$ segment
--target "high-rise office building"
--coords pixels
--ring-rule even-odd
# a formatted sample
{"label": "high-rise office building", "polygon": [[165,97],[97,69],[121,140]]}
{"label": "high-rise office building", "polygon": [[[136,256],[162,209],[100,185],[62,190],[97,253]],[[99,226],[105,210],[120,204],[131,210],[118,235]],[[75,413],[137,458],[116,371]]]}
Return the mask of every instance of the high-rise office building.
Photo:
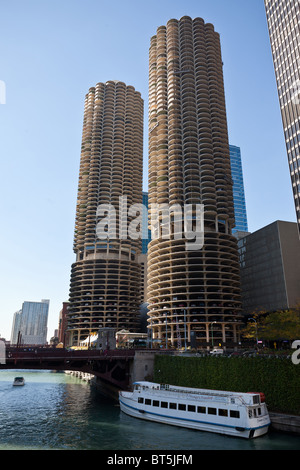
{"label": "high-rise office building", "polygon": [[[141,240],[124,235],[124,226],[126,230],[133,217],[127,217],[126,212],[134,204],[142,204],[143,138],[143,101],[139,92],[120,81],[110,81],[93,86],[86,95],[85,102],[80,169],[77,203],[74,244],[74,251],[76,255],[76,262],[72,265],[69,304],[67,316],[69,344],[76,345],[100,328],[127,329],[132,332],[137,329],[139,322],[139,307],[141,302],[140,283],[141,274],[138,259],[141,249]],[[108,212],[107,236],[100,236],[98,230],[105,207],[113,209]],[[116,229],[114,234],[110,228]]]}
{"label": "high-rise office building", "polygon": [[288,158],[298,226],[300,231],[300,39],[300,15],[299,0],[265,0],[265,5],[270,39],[276,79],[283,126]]}
{"label": "high-rise office building", "polygon": [[232,234],[238,231],[248,232],[248,227],[245,196],[244,183],[242,165],[241,152],[240,148],[236,146],[230,145],[229,147],[230,151],[231,169],[233,184],[234,212],[235,210],[235,226],[232,230]]}
{"label": "high-rise office building", "polygon": [[[166,26],[160,26],[151,40],[149,55],[149,202],[150,212],[155,204],[176,205],[183,208],[185,204],[204,205],[204,245],[202,249],[187,249],[184,237],[180,239],[176,236],[178,228],[166,239],[153,237],[148,246],[148,292],[149,312],[148,327],[152,329],[153,339],[174,345],[178,347],[187,345],[209,347],[215,344],[236,345],[238,341],[238,323],[241,305],[238,251],[237,242],[231,231],[235,225],[232,183],[220,40],[212,24],[207,24],[200,18],[193,19],[185,16],[179,20],[171,19]],[[195,221],[194,209],[189,219]]]}
{"label": "high-rise office building", "polygon": [[27,301],[23,302],[22,309],[14,314],[11,341],[12,345],[17,343],[29,345],[45,345],[47,342],[47,326],[50,300],[41,300],[41,302],[37,302]]}
{"label": "high-rise office building", "polygon": [[67,316],[69,302],[63,302],[63,304],[62,308],[59,313],[59,319],[58,332],[58,336],[59,342],[63,343],[65,346],[66,342],[66,336]]}
{"label": "high-rise office building", "polygon": [[242,297],[243,313],[250,314],[261,311],[272,311],[291,308],[299,304],[300,300],[300,242],[296,223],[281,221],[277,221],[251,234],[244,236],[238,242],[240,256],[241,274]]}
{"label": "high-rise office building", "polygon": [[18,310],[20,311],[15,312],[13,317],[13,321],[11,335],[10,342],[12,345],[16,345],[18,342],[19,334],[20,336],[21,320],[22,310]]}

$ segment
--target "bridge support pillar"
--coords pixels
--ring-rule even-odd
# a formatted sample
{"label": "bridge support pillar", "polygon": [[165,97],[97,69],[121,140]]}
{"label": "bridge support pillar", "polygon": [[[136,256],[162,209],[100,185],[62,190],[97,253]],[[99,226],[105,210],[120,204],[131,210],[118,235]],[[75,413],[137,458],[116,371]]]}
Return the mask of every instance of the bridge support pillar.
{"label": "bridge support pillar", "polygon": [[100,378],[95,376],[92,380],[92,382],[96,387],[96,388],[100,394],[104,396],[117,402],[118,402],[118,400],[119,388],[112,384],[110,384]]}
{"label": "bridge support pillar", "polygon": [[138,351],[138,349],[135,353],[134,359],[131,363],[130,368],[129,385],[130,389],[135,381],[142,381],[146,380],[151,381],[153,380],[154,364],[155,352],[149,351]]}

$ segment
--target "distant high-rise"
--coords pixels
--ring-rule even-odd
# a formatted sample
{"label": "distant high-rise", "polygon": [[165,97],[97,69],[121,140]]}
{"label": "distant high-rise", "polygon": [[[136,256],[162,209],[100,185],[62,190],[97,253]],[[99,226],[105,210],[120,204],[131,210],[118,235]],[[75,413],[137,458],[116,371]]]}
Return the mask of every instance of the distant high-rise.
{"label": "distant high-rise", "polygon": [[[127,228],[131,218],[123,220],[124,211],[134,204],[142,204],[143,134],[143,101],[140,94],[134,88],[119,81],[108,81],[91,88],[85,98],[85,104],[75,230],[74,245],[77,260],[72,266],[69,304],[67,316],[67,329],[69,344],[76,345],[100,328],[127,329],[134,332],[139,326],[139,308],[141,301],[140,283],[141,273],[138,257],[141,251],[141,240],[132,239],[121,234],[121,226]],[[113,211],[107,216],[115,230],[115,236],[108,234],[106,238],[99,237],[96,228],[100,218],[98,208],[105,205],[115,210],[115,221],[111,218]],[[120,197],[126,197],[127,200],[120,205]]]}
{"label": "distant high-rise", "polygon": [[300,231],[300,38],[300,15],[299,0],[265,0],[265,5],[269,32],[274,65],[284,132],[289,164],[292,186],[297,218],[298,228]]}
{"label": "distant high-rise", "polygon": [[66,342],[66,335],[67,315],[69,302],[63,302],[63,305],[61,310],[59,313],[59,317],[58,334],[59,342],[62,342],[65,346]]}
{"label": "distant high-rise", "polygon": [[18,310],[20,311],[15,312],[13,317],[13,321],[11,335],[10,343],[14,345],[16,345],[18,342],[19,334],[21,327],[21,322],[22,310]]}
{"label": "distant high-rise", "polygon": [[22,309],[14,314],[13,325],[12,329],[11,342],[13,345],[18,343],[29,345],[45,345],[47,342],[47,326],[50,300],[41,300],[41,302],[37,302],[27,301],[23,302]]}
{"label": "distant high-rise", "polygon": [[281,221],[277,221],[251,234],[244,236],[238,242],[240,255],[242,298],[243,310],[245,314],[251,314],[260,311],[272,311],[291,308],[299,304],[300,300],[300,242],[296,223]]}
{"label": "distant high-rise", "polygon": [[[151,40],[149,56],[149,204],[150,212],[155,204],[179,205],[182,209],[185,204],[204,205],[204,245],[202,249],[186,250],[185,239],[176,239],[175,227],[168,240],[153,237],[148,246],[148,289],[149,315],[148,326],[152,331],[153,338],[166,344],[166,337],[169,343],[178,347],[188,344],[209,347],[214,344],[236,345],[238,341],[237,327],[241,305],[238,252],[236,239],[232,235],[232,229],[235,225],[233,196],[224,89],[220,39],[212,24],[205,24],[202,18],[192,19],[186,16],[179,20],[171,19],[166,26],[160,26]],[[195,211],[188,218],[195,222]]]}
{"label": "distant high-rise", "polygon": [[230,145],[229,147],[230,151],[231,167],[231,171],[233,183],[233,196],[234,200],[235,222],[235,226],[232,230],[232,234],[238,231],[248,232],[248,227],[245,196],[244,187],[243,172],[242,167],[241,152],[240,148],[236,146]]}

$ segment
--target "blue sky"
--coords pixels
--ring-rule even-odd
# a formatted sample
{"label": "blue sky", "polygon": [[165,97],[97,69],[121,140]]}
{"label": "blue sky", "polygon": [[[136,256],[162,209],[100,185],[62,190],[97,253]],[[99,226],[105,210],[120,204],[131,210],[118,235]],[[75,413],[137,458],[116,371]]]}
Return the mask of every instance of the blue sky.
{"label": "blue sky", "polygon": [[116,0],[112,2],[99,0],[2,0],[0,6],[0,79],[6,83],[6,104],[0,104],[0,129],[1,219],[0,244],[2,248],[0,276],[0,336],[10,339],[13,313],[21,307],[24,300],[39,301],[43,298],[50,298],[49,339],[57,327],[59,310],[68,296],[71,264],[75,259],[72,248],[82,128],[84,95],[92,85],[109,80],[120,80],[140,91],[145,101],[144,190],[147,190],[147,147],[148,51],[151,36],[171,18],[179,18],[183,16],[200,17],[213,24],[221,36],[229,136],[230,143],[241,147],[249,228],[252,232],[276,220],[296,221],[294,206],[263,0],[152,0],[148,2],[137,0]]}

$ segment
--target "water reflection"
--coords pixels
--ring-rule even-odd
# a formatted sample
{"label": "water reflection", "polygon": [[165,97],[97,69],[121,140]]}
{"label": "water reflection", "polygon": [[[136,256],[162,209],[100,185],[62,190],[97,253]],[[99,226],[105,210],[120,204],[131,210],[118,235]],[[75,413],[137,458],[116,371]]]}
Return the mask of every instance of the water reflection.
{"label": "water reflection", "polygon": [[[0,449],[69,449],[136,450],[244,450],[276,449],[281,450],[300,449],[298,437],[274,433],[251,441],[148,422],[132,418],[122,413],[115,403],[100,396],[95,388],[77,378],[61,373],[17,371],[0,371]],[[16,375],[23,375],[27,384],[23,387],[12,387],[13,380]]]}

